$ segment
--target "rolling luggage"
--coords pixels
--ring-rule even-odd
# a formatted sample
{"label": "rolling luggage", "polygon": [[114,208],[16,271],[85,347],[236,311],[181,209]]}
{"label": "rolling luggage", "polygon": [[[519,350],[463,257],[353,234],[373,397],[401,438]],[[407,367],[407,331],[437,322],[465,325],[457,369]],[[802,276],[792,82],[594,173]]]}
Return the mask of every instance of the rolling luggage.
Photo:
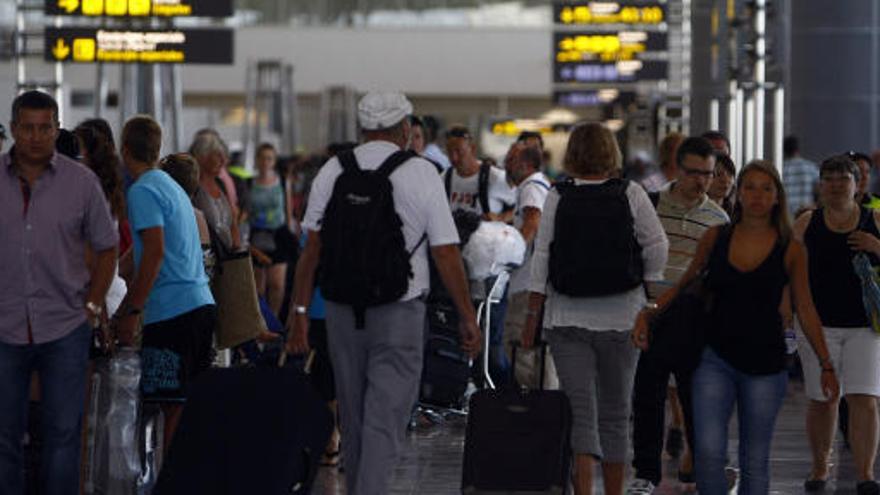
{"label": "rolling luggage", "polygon": [[[462,494],[567,494],[571,470],[571,453],[570,438],[572,423],[572,414],[567,396],[561,391],[529,390],[511,387],[498,390],[485,389],[471,395],[465,441],[462,483]],[[542,344],[541,370],[543,370],[547,345]]]}
{"label": "rolling luggage", "polygon": [[427,337],[421,381],[419,399],[422,404],[444,408],[460,409],[464,404],[464,399],[471,373],[470,359],[461,349],[461,341],[458,328],[458,316],[452,304],[431,301],[426,309],[428,325]]}
{"label": "rolling luggage", "polygon": [[314,389],[306,375],[292,366],[213,369],[206,372],[195,381],[154,491],[154,495],[180,495],[201,493],[238,495],[248,493],[265,495],[304,494],[309,492],[333,426],[330,410]]}

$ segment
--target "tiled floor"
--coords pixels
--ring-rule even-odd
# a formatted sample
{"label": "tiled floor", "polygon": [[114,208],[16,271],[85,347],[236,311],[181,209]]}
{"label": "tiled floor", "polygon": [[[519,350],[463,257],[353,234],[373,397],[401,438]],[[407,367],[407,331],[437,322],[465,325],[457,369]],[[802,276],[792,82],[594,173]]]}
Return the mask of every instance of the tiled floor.
{"label": "tiled floor", "polygon": [[[440,426],[420,427],[409,434],[405,448],[395,472],[392,494],[436,495],[460,493],[460,475],[464,428],[464,420],[454,420]],[[771,494],[803,494],[802,483],[810,468],[810,454],[804,430],[804,413],[806,405],[801,382],[792,381],[790,385],[785,403],[777,425],[773,447],[771,467],[772,477]],[[830,483],[826,494],[855,494],[851,456],[844,448],[838,434],[838,441],[835,445],[832,478],[841,478],[840,482]],[[314,493],[321,495],[345,494],[343,476],[334,469],[325,468],[320,474]],[[659,490],[654,492],[658,495],[671,495],[684,493],[678,482],[664,481]],[[735,420],[731,430],[730,459],[736,459]],[[676,461],[667,460],[665,469],[670,479],[674,479],[677,468]],[[596,493],[601,495],[602,489],[598,487]]]}

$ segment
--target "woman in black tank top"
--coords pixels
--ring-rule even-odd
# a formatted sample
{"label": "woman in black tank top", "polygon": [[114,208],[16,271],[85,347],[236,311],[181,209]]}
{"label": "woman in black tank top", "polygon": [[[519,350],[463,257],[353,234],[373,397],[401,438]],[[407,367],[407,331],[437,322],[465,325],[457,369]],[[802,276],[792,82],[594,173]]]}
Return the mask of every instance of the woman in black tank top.
{"label": "woman in black tank top", "polygon": [[[880,486],[873,479],[873,468],[878,442],[877,403],[880,386],[880,338],[871,329],[862,300],[861,282],[853,267],[852,258],[859,252],[866,252],[874,266],[880,265],[880,244],[876,213],[858,204],[855,197],[861,171],[849,156],[843,155],[827,159],[820,166],[820,201],[823,207],[799,217],[794,227],[795,237],[802,239],[808,252],[810,289],[829,344],[831,365],[841,371],[841,384],[848,408],[848,428],[858,484],[858,494],[879,494]],[[807,429],[813,456],[812,470],[805,484],[808,491],[820,491],[829,475],[829,459],[838,413],[838,400],[822,401],[816,385],[820,371],[814,356],[802,356],[806,392],[810,402],[807,412]]]}
{"label": "woman in black tank top", "polygon": [[[693,379],[694,442],[698,491],[704,495],[722,495],[729,491],[724,471],[727,459],[728,424],[736,404],[739,421],[740,493],[765,494],[769,492],[769,452],[775,420],[785,394],[787,379],[783,361],[785,350],[781,308],[783,288],[789,283],[802,325],[816,353],[827,361],[828,354],[820,322],[810,296],[805,252],[800,242],[792,241],[784,190],[777,171],[770,162],[754,161],[744,168],[737,182],[738,200],[730,226],[712,228],[701,238],[695,258],[677,286],[658,298],[658,308],[640,313],[634,332],[634,342],[641,343],[649,318],[654,311],[662,311],[698,273],[707,268],[706,283],[712,294],[711,327],[706,329],[707,346]],[[830,394],[838,389],[833,367],[828,366],[821,381]]]}

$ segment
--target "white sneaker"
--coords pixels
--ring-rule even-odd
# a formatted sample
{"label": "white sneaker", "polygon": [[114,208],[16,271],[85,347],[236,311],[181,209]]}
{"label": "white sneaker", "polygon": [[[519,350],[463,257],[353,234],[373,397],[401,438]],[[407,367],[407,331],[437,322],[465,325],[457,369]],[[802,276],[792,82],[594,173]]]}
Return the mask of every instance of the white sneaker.
{"label": "white sneaker", "polygon": [[649,495],[653,493],[655,486],[652,482],[644,479],[640,479],[636,478],[630,484],[626,492],[626,495]]}

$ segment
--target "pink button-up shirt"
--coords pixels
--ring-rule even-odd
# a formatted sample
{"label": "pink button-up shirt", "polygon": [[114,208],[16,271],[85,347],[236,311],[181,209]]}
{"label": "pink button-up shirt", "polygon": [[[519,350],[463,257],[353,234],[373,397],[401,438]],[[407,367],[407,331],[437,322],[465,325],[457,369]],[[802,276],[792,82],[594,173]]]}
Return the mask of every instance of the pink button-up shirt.
{"label": "pink button-up shirt", "polygon": [[90,244],[96,252],[114,248],[118,242],[118,233],[114,226],[108,205],[97,177],[85,166],[56,153],[45,171],[29,189],[29,201],[25,201],[28,188],[24,187],[12,159],[14,149],[0,157],[0,341],[8,344],[21,345],[31,343],[28,333],[29,324],[32,332],[32,343],[39,344],[53,341],[64,337],[84,323],[86,319],[84,304],[91,276],[86,263],[86,246]]}

